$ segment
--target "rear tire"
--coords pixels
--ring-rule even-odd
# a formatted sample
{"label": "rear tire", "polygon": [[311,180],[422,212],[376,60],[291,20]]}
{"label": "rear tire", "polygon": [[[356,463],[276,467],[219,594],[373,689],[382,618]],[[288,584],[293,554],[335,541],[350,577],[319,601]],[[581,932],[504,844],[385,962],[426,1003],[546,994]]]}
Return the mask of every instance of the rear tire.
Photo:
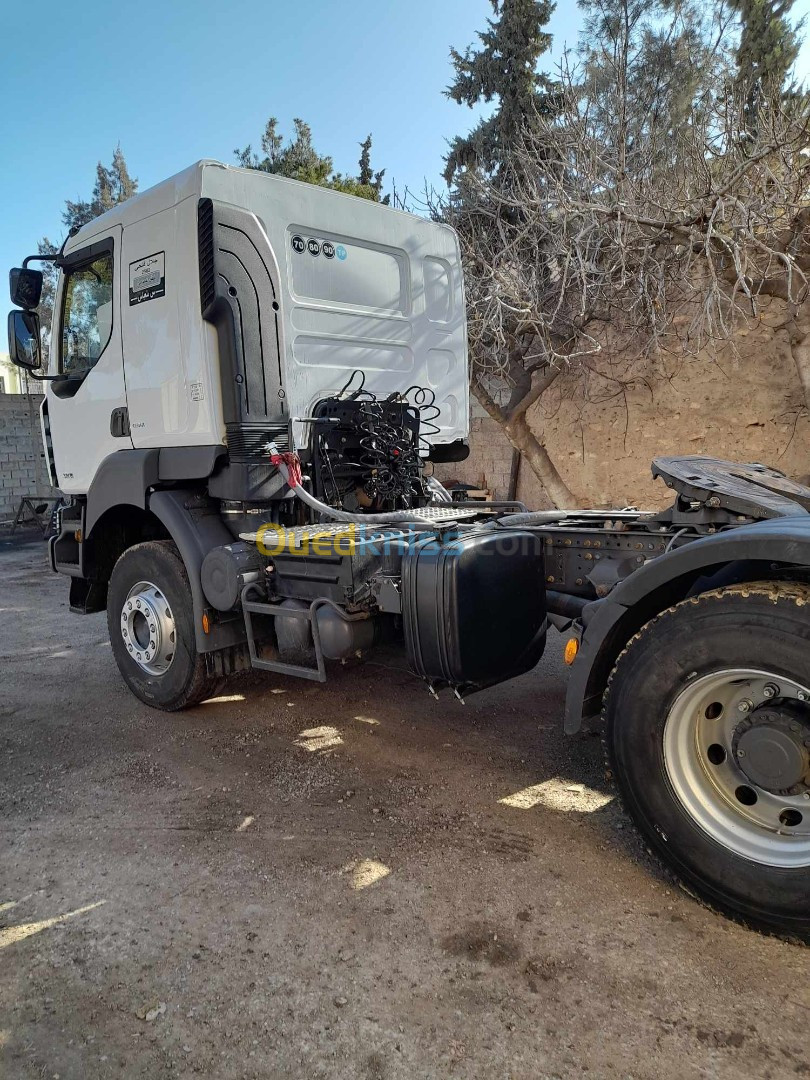
{"label": "rear tire", "polygon": [[122,554],[114,566],[108,589],[107,620],[112,650],[121,675],[134,695],[149,706],[166,711],[176,711],[196,704],[214,693],[221,681],[207,674],[204,656],[196,650],[192,597],[186,568],[173,541],[153,541],[132,546]]}
{"label": "rear tire", "polygon": [[748,923],[792,938],[810,941],[810,598],[810,586],[792,583],[765,582],[735,586],[686,600],[650,621],[629,643],[614,667],[605,702],[606,736],[609,761],[626,807],[650,846],[689,888],[714,906]]}

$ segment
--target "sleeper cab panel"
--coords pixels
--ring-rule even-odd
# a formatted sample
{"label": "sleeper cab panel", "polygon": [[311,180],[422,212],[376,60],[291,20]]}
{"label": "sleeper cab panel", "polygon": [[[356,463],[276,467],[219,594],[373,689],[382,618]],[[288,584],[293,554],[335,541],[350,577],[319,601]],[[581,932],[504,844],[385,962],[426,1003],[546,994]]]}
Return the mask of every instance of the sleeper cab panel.
{"label": "sleeper cab panel", "polygon": [[406,644],[412,669],[423,678],[459,687],[478,688],[509,679],[534,667],[542,655],[545,643],[546,623],[543,541],[536,533],[511,531],[507,534],[483,530],[444,542],[434,536],[421,541],[403,558],[403,616]]}

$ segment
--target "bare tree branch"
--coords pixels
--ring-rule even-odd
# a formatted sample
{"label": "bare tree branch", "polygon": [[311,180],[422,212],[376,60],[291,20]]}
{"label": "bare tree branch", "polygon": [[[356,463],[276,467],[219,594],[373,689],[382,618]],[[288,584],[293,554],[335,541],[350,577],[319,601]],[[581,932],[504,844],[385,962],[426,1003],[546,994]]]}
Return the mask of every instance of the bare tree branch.
{"label": "bare tree branch", "polygon": [[[447,200],[428,200],[429,211],[453,224],[459,234],[466,279],[474,392],[516,445],[527,442],[517,428],[531,410],[532,424],[543,426],[543,395],[553,384],[588,396],[595,362],[607,348],[636,364],[602,372],[611,382],[611,394],[623,395],[642,378],[650,385],[668,376],[664,361],[673,356],[709,355],[713,347],[731,340],[740,323],[758,323],[766,300],[777,298],[788,306],[794,360],[810,407],[810,106],[802,95],[761,97],[752,125],[744,96],[731,76],[722,40],[729,13],[718,8],[713,25],[702,27],[694,4],[691,24],[683,23],[684,4],[671,9],[666,21],[652,25],[640,0],[593,0],[601,28],[575,68],[565,56],[558,75],[555,110],[532,113],[495,172],[467,171]],[[529,460],[531,464],[548,488],[548,464]]]}

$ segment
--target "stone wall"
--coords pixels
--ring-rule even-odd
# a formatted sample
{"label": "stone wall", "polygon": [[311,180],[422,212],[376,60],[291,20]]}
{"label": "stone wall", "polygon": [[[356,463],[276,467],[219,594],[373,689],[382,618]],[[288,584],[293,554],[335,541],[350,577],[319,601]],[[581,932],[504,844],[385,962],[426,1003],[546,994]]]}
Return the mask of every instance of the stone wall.
{"label": "stone wall", "polygon": [[48,496],[54,493],[48,478],[40,425],[39,408],[42,399],[42,395],[7,394],[0,395],[0,524],[9,522],[15,517],[21,498],[28,496]]}
{"label": "stone wall", "polygon": [[503,499],[507,498],[513,455],[513,450],[497,423],[490,418],[475,398],[471,396],[470,443],[470,455],[464,462],[436,465],[435,470],[436,477],[446,484],[458,481],[491,491],[496,498]]}
{"label": "stone wall", "polygon": [[[776,301],[768,306],[759,324],[739,331],[733,348],[727,347],[716,354],[668,361],[665,376],[647,380],[639,376],[625,395],[616,396],[615,385],[592,378],[587,401],[578,386],[561,379],[529,415],[533,430],[544,440],[552,459],[580,505],[593,507],[637,505],[659,509],[672,499],[664,484],[651,480],[650,463],[656,455],[706,455],[733,460],[764,462],[803,482],[810,478],[810,426],[786,331],[783,306]],[[443,481],[456,479],[489,487],[499,498],[507,495],[512,449],[498,425],[475,403],[472,418],[471,453],[466,462],[436,468]],[[551,506],[530,467],[522,461],[517,496],[534,510]],[[602,366],[623,377],[632,374],[622,368],[620,358],[605,354]]]}

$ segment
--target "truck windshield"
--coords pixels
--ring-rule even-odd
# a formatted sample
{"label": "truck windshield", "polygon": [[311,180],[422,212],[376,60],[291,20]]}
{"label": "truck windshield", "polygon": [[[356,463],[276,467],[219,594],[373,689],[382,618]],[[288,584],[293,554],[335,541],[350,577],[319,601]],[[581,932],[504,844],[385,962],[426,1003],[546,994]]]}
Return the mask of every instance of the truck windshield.
{"label": "truck windshield", "polygon": [[60,371],[67,374],[82,374],[90,370],[96,363],[110,340],[112,329],[112,296],[113,256],[108,253],[100,256],[92,262],[69,272],[65,280],[60,361]]}

